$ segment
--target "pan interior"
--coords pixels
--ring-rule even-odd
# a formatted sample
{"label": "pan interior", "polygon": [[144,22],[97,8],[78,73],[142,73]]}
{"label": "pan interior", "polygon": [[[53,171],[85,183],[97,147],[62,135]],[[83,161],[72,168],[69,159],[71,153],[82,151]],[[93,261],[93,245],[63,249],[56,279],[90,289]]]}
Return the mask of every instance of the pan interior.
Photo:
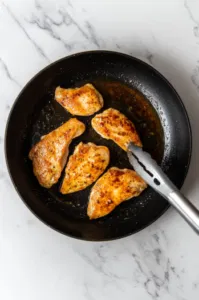
{"label": "pan interior", "polygon": [[[94,80],[90,79],[89,81],[85,81],[77,82],[74,87],[81,86],[88,82],[92,83],[102,95],[104,99],[104,106],[101,111],[110,107],[117,109],[128,117],[134,123],[143,143],[145,149],[160,163],[162,159],[164,151],[164,135],[160,120],[157,114],[150,103],[141,93],[120,82],[108,80],[98,79]],[[34,145],[41,137],[59,126],[64,122],[70,119],[72,116],[54,100],[54,92],[51,96],[47,94],[33,113],[33,120],[29,135],[30,145]],[[60,186],[62,179],[48,191],[52,198],[51,202],[48,201],[48,206],[57,210],[61,209],[62,214],[65,214],[67,218],[69,217],[88,220],[86,212],[91,186],[82,191],[76,192],[71,194],[63,195],[59,192]],[[126,153],[113,142],[100,137],[91,126],[91,120],[93,116],[88,117],[78,117],[86,126],[86,130],[84,134],[71,142],[69,155],[73,153],[75,147],[81,140],[85,143],[92,142],[98,145],[104,145],[108,147],[110,151],[110,163],[108,168],[114,166],[120,168],[132,168],[128,160]],[[104,218],[108,220],[113,219],[125,221],[125,219],[132,218],[135,214],[133,201],[137,201],[136,206],[142,202],[141,209],[147,204],[144,194],[129,202],[123,203],[120,207],[116,208],[112,214]],[[32,167],[31,162],[27,161],[31,173]],[[61,86],[67,88],[63,82]],[[63,170],[62,178],[65,175]]]}
{"label": "pan interior", "polygon": [[[149,187],[138,197],[123,203],[119,206],[109,215],[98,220],[90,221],[86,214],[89,195],[92,186],[82,191],[62,196],[59,191],[61,181],[64,174],[57,184],[48,190],[41,187],[33,174],[31,162],[28,158],[28,154],[33,144],[39,141],[40,137],[53,130],[72,117],[69,113],[60,106],[54,99],[55,87],[60,86],[65,88],[81,86],[86,83],[91,83],[97,88],[104,98],[104,106],[100,112],[110,107],[116,108],[127,116],[134,123],[146,150],[162,165],[164,171],[177,186],[181,187],[187,172],[190,158],[191,144],[190,125],[184,108],[180,99],[174,90],[164,78],[151,67],[137,59],[117,53],[102,51],[95,51],[82,53],[65,58],[49,66],[34,77],[26,86],[17,99],[9,117],[6,134],[6,156],[9,171],[15,187],[26,204],[40,219],[53,228],[73,237],[89,240],[106,240],[118,238],[136,232],[151,223],[168,208],[168,203]],[[98,145],[105,145],[110,149],[111,159],[109,167],[114,166],[121,168],[132,168],[128,161],[126,153],[113,142],[101,138],[92,128],[90,124],[93,116],[77,118],[86,124],[86,130],[83,135],[72,141],[69,155],[73,152],[75,147],[80,141],[87,142],[92,142]]]}

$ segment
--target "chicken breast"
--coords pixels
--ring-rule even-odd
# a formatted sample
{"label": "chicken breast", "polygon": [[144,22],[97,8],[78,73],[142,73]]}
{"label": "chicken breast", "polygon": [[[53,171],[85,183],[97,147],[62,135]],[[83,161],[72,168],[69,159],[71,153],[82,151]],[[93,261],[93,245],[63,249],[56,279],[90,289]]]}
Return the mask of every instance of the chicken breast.
{"label": "chicken breast", "polygon": [[39,182],[42,187],[49,188],[54,184],[57,183],[66,162],[68,154],[68,151],[71,140],[81,135],[85,130],[85,125],[81,122],[74,118],[72,118],[61,126],[56,129],[48,134],[42,137],[40,141],[35,145],[34,145],[29,154],[29,158],[32,160],[33,166],[33,171]]}
{"label": "chicken breast", "polygon": [[96,115],[92,120],[91,122],[93,127],[96,132],[104,138],[113,140],[114,142],[120,146],[123,150],[127,151],[127,149],[129,142],[132,142],[138,146],[142,146],[142,144],[134,125],[128,118],[117,110],[112,108],[109,108],[100,114]]}
{"label": "chicken breast", "polygon": [[88,206],[87,213],[90,219],[94,219],[102,217],[108,214],[118,205],[124,201],[131,199],[131,198],[139,195],[147,186],[145,182],[135,171],[128,169],[120,169],[115,167],[111,167],[103,176],[101,176],[92,188],[89,200]]}
{"label": "chicken breast", "polygon": [[96,181],[99,176],[103,173],[109,163],[110,157],[109,149],[104,146],[98,146],[92,143],[85,144],[81,142],[81,143],[77,145],[73,153],[70,157],[67,165],[65,171],[65,176],[60,190],[62,194],[73,193],[84,189]]}
{"label": "chicken breast", "polygon": [[92,84],[87,84],[79,88],[72,88],[66,89],[59,87],[57,87],[55,93],[55,97],[56,101],[60,104],[73,115],[85,116],[89,116],[100,110],[103,106],[103,99],[100,93],[96,90]]}

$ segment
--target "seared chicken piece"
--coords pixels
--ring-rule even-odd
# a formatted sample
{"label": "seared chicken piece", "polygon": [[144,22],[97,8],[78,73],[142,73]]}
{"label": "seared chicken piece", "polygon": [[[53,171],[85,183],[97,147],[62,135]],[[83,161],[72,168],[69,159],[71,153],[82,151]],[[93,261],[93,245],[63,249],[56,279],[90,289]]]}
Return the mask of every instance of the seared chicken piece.
{"label": "seared chicken piece", "polygon": [[92,188],[89,200],[88,206],[87,213],[90,219],[94,219],[102,217],[108,214],[118,205],[124,201],[128,200],[133,197],[137,196],[148,186],[145,182],[135,171],[128,169],[120,169],[115,167],[111,167],[103,176],[101,176]]}
{"label": "seared chicken piece", "polygon": [[103,173],[109,163],[110,157],[109,149],[104,146],[98,146],[92,143],[85,144],[81,143],[77,145],[73,153],[70,157],[67,165],[65,171],[65,176],[60,190],[62,194],[73,193],[84,189],[96,181],[99,176]]}
{"label": "seared chicken piece", "polygon": [[100,110],[103,106],[103,99],[100,93],[96,90],[92,84],[87,84],[79,88],[72,88],[66,89],[59,87],[57,87],[55,93],[55,97],[56,101],[60,104],[73,115],[85,116],[89,116]]}
{"label": "seared chicken piece", "polygon": [[113,140],[114,142],[120,146],[123,150],[127,151],[127,149],[129,142],[132,142],[138,146],[142,146],[142,144],[138,135],[135,128],[134,124],[124,115],[117,110],[112,108],[109,108],[100,114],[96,115],[92,120],[92,126],[96,132],[104,138]]}
{"label": "seared chicken piece", "polygon": [[85,125],[81,122],[74,118],[72,118],[61,126],[56,129],[48,134],[42,137],[40,141],[35,145],[34,145],[29,154],[29,158],[33,161],[33,171],[39,182],[42,187],[49,188],[54,184],[57,183],[66,162],[68,154],[68,150],[71,140],[81,135],[85,130]]}

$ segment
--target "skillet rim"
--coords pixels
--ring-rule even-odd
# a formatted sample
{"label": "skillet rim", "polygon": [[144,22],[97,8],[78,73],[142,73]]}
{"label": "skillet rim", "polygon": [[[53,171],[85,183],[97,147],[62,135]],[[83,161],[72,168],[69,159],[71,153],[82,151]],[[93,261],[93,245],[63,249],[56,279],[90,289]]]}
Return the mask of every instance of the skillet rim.
{"label": "skillet rim", "polygon": [[98,240],[90,238],[85,238],[73,235],[65,232],[48,223],[47,221],[43,219],[30,207],[26,201],[22,196],[20,191],[15,183],[11,173],[12,173],[7,153],[8,143],[8,128],[10,124],[11,115],[14,110],[15,106],[26,88],[33,82],[35,78],[48,69],[60,62],[66,60],[70,59],[77,56],[93,54],[95,53],[102,54],[112,54],[122,56],[130,60],[136,61],[146,66],[151,69],[154,73],[166,83],[174,93],[179,104],[182,108],[187,125],[187,129],[189,132],[189,151],[187,157],[187,163],[185,167],[184,176],[181,181],[180,189],[181,189],[187,176],[189,169],[191,161],[192,153],[192,132],[191,125],[186,108],[184,104],[176,90],[168,80],[157,70],[152,66],[144,61],[138,58],[125,53],[109,50],[91,50],[87,51],[83,51],[72,54],[61,58],[51,63],[43,68],[32,77],[25,85],[19,93],[13,103],[10,111],[8,115],[5,128],[4,139],[4,152],[7,170],[12,183],[18,195],[23,202],[26,206],[34,215],[38,219],[43,223],[52,229],[66,236],[79,240],[93,242],[104,242],[122,239],[132,235],[146,228],[152,224],[160,218],[168,209],[171,206],[168,201],[165,209],[162,210],[161,213],[146,225],[141,226],[141,227],[133,232],[122,235],[117,237],[109,238],[98,239]]}

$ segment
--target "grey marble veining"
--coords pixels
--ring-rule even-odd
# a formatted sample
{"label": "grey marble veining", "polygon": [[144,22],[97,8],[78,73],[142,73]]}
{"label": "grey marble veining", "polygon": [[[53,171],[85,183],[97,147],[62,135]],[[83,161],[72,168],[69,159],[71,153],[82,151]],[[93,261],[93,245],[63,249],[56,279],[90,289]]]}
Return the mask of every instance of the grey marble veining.
{"label": "grey marble veining", "polygon": [[169,209],[159,220],[141,232],[124,239],[103,243],[87,243],[71,239],[54,232],[34,217],[20,200],[11,183],[6,168],[4,156],[4,134],[7,118],[13,103],[22,88],[34,74],[50,63],[66,55],[80,51],[96,49],[106,49],[119,51],[141,58],[155,67],[171,82],[181,96],[189,115],[193,133],[193,154],[189,173],[183,187],[183,192],[199,207],[198,197],[199,193],[199,145],[198,136],[199,120],[198,116],[199,108],[199,0],[156,1],[116,0],[69,0],[17,0],[0,0],[0,95],[1,99],[0,122],[0,235],[1,248],[0,298],[5,300],[66,299],[79,300],[124,299],[148,300],[152,299],[169,300],[199,300],[199,239],[196,235],[173,209]]}

